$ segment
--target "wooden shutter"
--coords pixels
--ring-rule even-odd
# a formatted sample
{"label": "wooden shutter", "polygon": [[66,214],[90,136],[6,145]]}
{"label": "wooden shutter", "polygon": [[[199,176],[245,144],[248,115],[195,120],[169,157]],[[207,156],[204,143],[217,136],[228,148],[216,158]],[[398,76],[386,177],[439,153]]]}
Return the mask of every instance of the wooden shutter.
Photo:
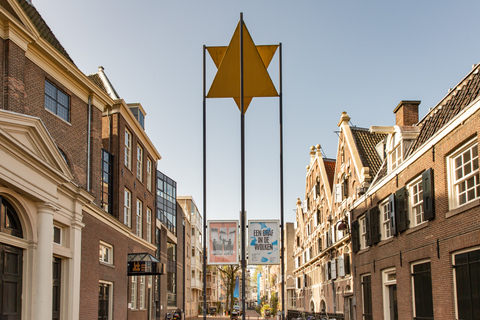
{"label": "wooden shutter", "polygon": [[431,220],[435,218],[434,201],[434,192],[433,173],[433,169],[429,168],[429,169],[425,171],[422,175],[423,200],[424,216],[424,220]]}
{"label": "wooden shutter", "polygon": [[332,279],[336,279],[337,277],[337,273],[336,269],[337,271],[336,265],[337,267],[337,261],[335,258],[333,261],[332,259],[330,266],[331,264],[331,277]]}
{"label": "wooden shutter", "polygon": [[380,211],[378,207],[379,206],[376,206],[370,209],[370,217],[371,233],[370,235],[372,244],[377,244],[380,240]]}
{"label": "wooden shutter", "polygon": [[391,233],[392,235],[396,235],[397,234],[396,227],[396,223],[395,204],[395,195],[393,192],[389,197],[389,201],[388,199],[389,205],[389,213],[390,223]]}
{"label": "wooden shutter", "polygon": [[341,203],[343,199],[342,198],[342,185],[340,184],[334,184],[334,193],[335,203]]}
{"label": "wooden shutter", "polygon": [[338,276],[340,277],[344,277],[345,275],[345,269],[344,256],[342,255],[341,254],[338,258]]}
{"label": "wooden shutter", "polygon": [[359,224],[358,220],[356,220],[352,222],[351,230],[352,242],[352,248],[355,253],[359,251],[360,249],[359,229]]}
{"label": "wooden shutter", "polygon": [[406,187],[403,187],[398,190],[397,190],[395,194],[396,214],[397,234],[406,230],[408,226],[408,221],[407,202]]}
{"label": "wooden shutter", "polygon": [[366,244],[367,246],[371,246],[372,245],[371,226],[371,212],[370,210],[366,212],[365,216],[366,230],[366,235],[365,233],[366,239]]}

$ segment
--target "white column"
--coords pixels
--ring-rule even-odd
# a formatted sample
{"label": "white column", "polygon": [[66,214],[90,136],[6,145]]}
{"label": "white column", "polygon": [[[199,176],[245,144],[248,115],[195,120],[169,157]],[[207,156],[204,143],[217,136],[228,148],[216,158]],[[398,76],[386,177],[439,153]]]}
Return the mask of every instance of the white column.
{"label": "white column", "polygon": [[75,320],[79,319],[80,291],[81,260],[81,243],[82,229],[85,225],[81,222],[77,221],[73,221],[70,230],[70,241],[73,255],[69,262],[69,276],[68,278],[71,286],[68,294],[69,296],[68,301],[68,319]]}
{"label": "white column", "polygon": [[45,203],[41,203],[37,205],[37,238],[38,242],[35,256],[34,273],[35,290],[34,301],[34,311],[33,315],[35,320],[51,319],[52,315],[52,267],[53,245],[53,216],[54,208],[51,204]]}

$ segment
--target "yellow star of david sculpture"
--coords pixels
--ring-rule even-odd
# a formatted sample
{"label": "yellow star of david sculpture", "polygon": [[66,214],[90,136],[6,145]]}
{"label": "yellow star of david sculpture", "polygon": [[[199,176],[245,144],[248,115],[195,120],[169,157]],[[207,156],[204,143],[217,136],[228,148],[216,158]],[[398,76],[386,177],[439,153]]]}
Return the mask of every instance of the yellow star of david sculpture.
{"label": "yellow star of david sculpture", "polygon": [[[270,45],[256,46],[253,41],[244,23],[243,25],[243,43],[244,107],[244,113],[245,113],[253,97],[271,97],[278,96],[277,91],[267,71],[267,69],[279,45]],[[207,49],[218,70],[206,98],[233,98],[241,111],[240,86],[240,22],[236,29],[228,47],[208,47]]]}

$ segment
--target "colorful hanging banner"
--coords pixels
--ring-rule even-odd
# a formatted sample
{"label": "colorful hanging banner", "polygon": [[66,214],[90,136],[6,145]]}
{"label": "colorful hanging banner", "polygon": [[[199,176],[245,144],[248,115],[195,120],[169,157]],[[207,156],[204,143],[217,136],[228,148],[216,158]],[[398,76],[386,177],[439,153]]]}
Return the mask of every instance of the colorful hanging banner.
{"label": "colorful hanging banner", "polygon": [[239,241],[238,236],[238,221],[208,221],[208,245],[207,264],[212,265],[238,265],[238,245]]}
{"label": "colorful hanging banner", "polygon": [[249,252],[248,261],[250,265],[267,265],[280,264],[279,253],[279,241],[280,235],[279,220],[250,220],[248,227],[249,242],[248,244]]}

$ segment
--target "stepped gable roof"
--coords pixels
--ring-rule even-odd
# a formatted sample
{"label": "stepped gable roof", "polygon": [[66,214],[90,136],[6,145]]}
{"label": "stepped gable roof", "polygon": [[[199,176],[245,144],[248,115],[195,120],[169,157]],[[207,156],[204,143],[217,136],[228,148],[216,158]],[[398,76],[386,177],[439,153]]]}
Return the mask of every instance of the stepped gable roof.
{"label": "stepped gable roof", "polygon": [[420,147],[429,139],[433,136],[444,126],[480,95],[480,64],[477,64],[467,76],[453,89],[433,108],[425,116],[417,125],[421,127],[420,132],[418,137],[407,153],[408,156]]}
{"label": "stepped gable roof", "polygon": [[94,84],[98,86],[103,92],[108,93],[105,87],[98,74],[96,72],[95,74],[91,74],[87,76],[88,78],[92,80]]}
{"label": "stepped gable roof", "polygon": [[71,62],[75,64],[59,41],[55,36],[44,20],[40,14],[33,5],[29,3],[25,0],[16,0],[28,16],[36,28],[42,38],[50,44],[60,53]]}
{"label": "stepped gable roof", "polygon": [[330,159],[324,158],[323,160],[325,168],[327,175],[327,177],[329,184],[330,189],[332,189],[334,180],[335,169],[336,161],[335,159]]}
{"label": "stepped gable roof", "polygon": [[355,127],[350,127],[363,166],[370,168],[370,176],[375,176],[382,164],[382,161],[379,156],[375,148],[377,144],[386,138],[387,134],[379,133],[371,133],[368,129]]}

